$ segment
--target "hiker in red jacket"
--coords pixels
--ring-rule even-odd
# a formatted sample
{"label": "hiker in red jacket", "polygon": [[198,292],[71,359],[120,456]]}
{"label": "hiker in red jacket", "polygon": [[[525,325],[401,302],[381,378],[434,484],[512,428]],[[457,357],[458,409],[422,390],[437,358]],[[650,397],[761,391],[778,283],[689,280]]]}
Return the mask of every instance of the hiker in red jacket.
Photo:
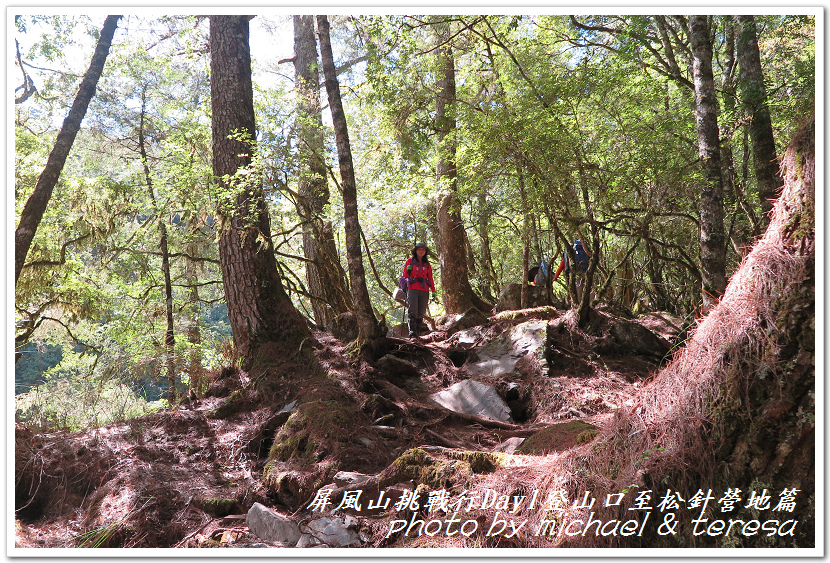
{"label": "hiker in red jacket", "polygon": [[408,279],[407,294],[409,338],[419,336],[428,303],[430,290],[435,294],[435,288],[431,265],[428,260],[430,253],[425,243],[417,242],[412,250],[412,257],[407,260],[404,266],[403,278]]}

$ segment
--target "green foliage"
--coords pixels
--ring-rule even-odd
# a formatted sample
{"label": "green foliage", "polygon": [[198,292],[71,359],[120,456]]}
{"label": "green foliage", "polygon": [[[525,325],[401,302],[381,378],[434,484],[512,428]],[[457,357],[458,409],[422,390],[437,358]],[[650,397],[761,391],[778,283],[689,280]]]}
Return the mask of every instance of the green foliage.
{"label": "green foliage", "polygon": [[143,400],[129,387],[118,380],[106,379],[97,365],[97,359],[91,355],[83,355],[64,351],[63,360],[43,374],[44,382],[36,388],[15,396],[15,422],[41,430],[65,429],[70,431],[91,427],[97,427],[112,422],[125,420],[160,410],[166,407],[166,401],[151,403]]}
{"label": "green foliage", "polygon": [[15,363],[15,395],[26,392],[44,382],[43,373],[60,363],[62,356],[62,348],[42,342],[30,342],[16,351],[22,355]]}

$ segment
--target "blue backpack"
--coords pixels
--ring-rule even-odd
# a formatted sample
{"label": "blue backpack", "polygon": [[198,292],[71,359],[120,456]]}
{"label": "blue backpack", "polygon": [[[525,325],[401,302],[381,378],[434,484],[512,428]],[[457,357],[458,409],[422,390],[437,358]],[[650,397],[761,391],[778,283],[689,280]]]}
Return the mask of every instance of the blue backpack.
{"label": "blue backpack", "polygon": [[[583,272],[588,270],[589,259],[582,245],[581,240],[577,239],[574,243],[573,247],[577,263]],[[569,273],[570,269],[569,258],[567,252],[564,252],[565,271]]]}
{"label": "blue backpack", "polygon": [[577,262],[580,267],[583,271],[587,271],[589,263],[589,259],[582,245],[581,240],[577,239],[574,243],[574,250]]}

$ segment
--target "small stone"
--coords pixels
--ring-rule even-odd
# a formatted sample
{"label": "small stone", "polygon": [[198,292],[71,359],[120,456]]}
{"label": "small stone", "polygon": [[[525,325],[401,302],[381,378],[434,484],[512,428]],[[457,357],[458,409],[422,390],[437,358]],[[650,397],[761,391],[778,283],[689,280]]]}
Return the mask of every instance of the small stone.
{"label": "small stone", "polygon": [[514,454],[519,446],[525,441],[525,438],[517,437],[512,437],[493,448],[492,452],[495,453],[499,452],[509,454]]}

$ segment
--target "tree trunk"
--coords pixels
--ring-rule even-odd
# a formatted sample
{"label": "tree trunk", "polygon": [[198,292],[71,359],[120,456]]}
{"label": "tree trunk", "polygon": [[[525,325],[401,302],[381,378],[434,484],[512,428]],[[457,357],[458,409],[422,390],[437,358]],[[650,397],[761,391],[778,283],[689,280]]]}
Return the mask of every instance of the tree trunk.
{"label": "tree trunk", "polygon": [[362,256],[356,185],[347,126],[334,65],[327,16],[316,16],[320,42],[325,82],[335,133],[343,195],[346,247],[354,311],[358,326],[360,343],[367,343],[381,335],[381,330],[373,311],[366,283]]}
{"label": "tree trunk", "polygon": [[259,346],[271,341],[287,351],[295,352],[309,332],[305,318],[296,310],[284,289],[277,268],[271,240],[270,220],[261,183],[257,174],[250,180],[236,175],[238,171],[250,165],[256,131],[255,126],[249,43],[248,16],[210,16],[210,30],[213,168],[214,175],[227,195],[228,202],[220,204],[219,212],[223,227],[219,242],[219,253],[228,312],[237,356],[243,369],[250,369]]}
{"label": "tree trunk", "polygon": [[[729,208],[728,201],[732,196],[751,226],[751,237],[759,236],[762,232],[762,228],[757,219],[754,212],[747,202],[745,197],[743,184],[738,181],[735,170],[731,136],[722,135],[721,151],[722,177],[723,176],[725,205]],[[734,115],[736,103],[736,90],[734,77],[736,64],[735,55],[735,29],[733,16],[726,15],[724,19],[724,33],[725,37],[724,56],[724,67],[721,88],[725,115]],[[741,233],[737,235],[739,248],[748,247],[749,238]],[[738,256],[743,256],[745,252],[739,252]]]}
{"label": "tree trunk", "polygon": [[306,263],[306,275],[316,325],[327,326],[333,317],[349,310],[349,299],[344,270],[341,266],[334,239],[331,223],[323,219],[324,209],[330,200],[324,160],[325,149],[319,93],[319,70],[313,16],[294,16],[294,47],[295,85],[297,96],[297,110],[296,127],[298,134],[298,196],[297,211],[303,223],[303,246]]}
{"label": "tree trunk", "polygon": [[[580,188],[584,210],[590,222],[592,246],[588,268],[585,274],[585,279],[581,297],[578,307],[577,313],[579,325],[584,328],[588,326],[591,316],[591,294],[594,276],[600,259],[599,232],[594,220],[593,207],[590,197],[584,163],[586,162],[581,150],[577,149],[576,156],[578,167]],[[580,232],[583,248],[587,249],[587,243]],[[577,262],[572,262],[575,266]]]}
{"label": "tree trunk", "polygon": [[[440,244],[439,250],[443,303],[447,314],[462,313],[473,307],[486,312],[493,308],[476,295],[469,282],[466,254],[464,226],[460,214],[461,205],[457,193],[456,145],[455,136],[456,122],[451,110],[451,106],[456,96],[454,63],[452,50],[446,44],[438,49],[439,80],[436,101],[436,125],[439,153],[436,169],[436,175],[440,184],[449,190],[441,198],[438,210],[438,225]],[[447,26],[440,35],[441,41],[447,38],[449,30]]]}
{"label": "tree trunk", "polygon": [[726,287],[725,264],[725,243],[723,197],[723,187],[721,173],[719,136],[717,120],[717,104],[712,67],[712,49],[710,38],[708,16],[690,16],[690,37],[693,50],[693,71],[696,103],[695,108],[699,153],[707,183],[701,193],[700,212],[701,247],[700,252],[702,283],[703,313],[707,312],[719,299]]}
{"label": "tree trunk", "polygon": [[165,312],[167,323],[165,335],[165,349],[166,367],[169,387],[168,394],[168,401],[172,404],[177,399],[176,382],[175,341],[174,328],[172,285],[170,269],[170,260],[168,246],[168,238],[166,226],[164,222],[164,215],[158,207],[149,167],[146,147],[145,128],[146,92],[142,92],[142,104],[139,121],[138,142],[140,155],[147,188],[153,210],[156,215],[160,238],[160,247],[164,285]]}
{"label": "tree trunk", "polygon": [[481,276],[484,281],[482,286],[483,298],[494,301],[493,292],[498,293],[497,283],[493,265],[492,256],[490,248],[489,223],[489,215],[486,209],[486,194],[480,192],[477,202],[477,212],[478,232],[481,246],[480,251]]}
{"label": "tree trunk", "polygon": [[520,308],[524,309],[528,308],[528,286],[529,263],[530,215],[525,186],[524,177],[520,165],[517,169],[518,182],[522,208],[522,264],[522,281],[520,297]]}
{"label": "tree trunk", "polygon": [[198,279],[193,265],[188,260],[185,270],[185,283],[190,286],[187,309],[188,317],[188,322],[185,332],[186,338],[189,345],[188,361],[186,369],[189,379],[189,388],[200,395],[204,392],[204,370],[202,364],[201,335],[200,324],[200,298],[198,288]]}
{"label": "tree trunk", "polygon": [[522,282],[520,296],[520,308],[524,309],[528,308],[528,294],[529,286],[528,282],[529,266],[529,246],[526,240],[523,240],[522,251]]}
{"label": "tree trunk", "polygon": [[28,251],[47,206],[85,114],[96,89],[97,83],[102,73],[120,15],[111,15],[106,18],[89,67],[82,80],[71,109],[64,121],[46,165],[38,180],[33,192],[27,201],[21,214],[15,234],[15,286],[20,276]]}
{"label": "tree trunk", "polygon": [[766,99],[766,93],[760,59],[754,16],[750,15],[737,16],[740,28],[737,50],[739,60],[741,96],[742,103],[750,116],[749,126],[755,170],[762,213],[762,229],[767,227],[769,220],[769,214],[783,182],[779,174],[771,121]]}

